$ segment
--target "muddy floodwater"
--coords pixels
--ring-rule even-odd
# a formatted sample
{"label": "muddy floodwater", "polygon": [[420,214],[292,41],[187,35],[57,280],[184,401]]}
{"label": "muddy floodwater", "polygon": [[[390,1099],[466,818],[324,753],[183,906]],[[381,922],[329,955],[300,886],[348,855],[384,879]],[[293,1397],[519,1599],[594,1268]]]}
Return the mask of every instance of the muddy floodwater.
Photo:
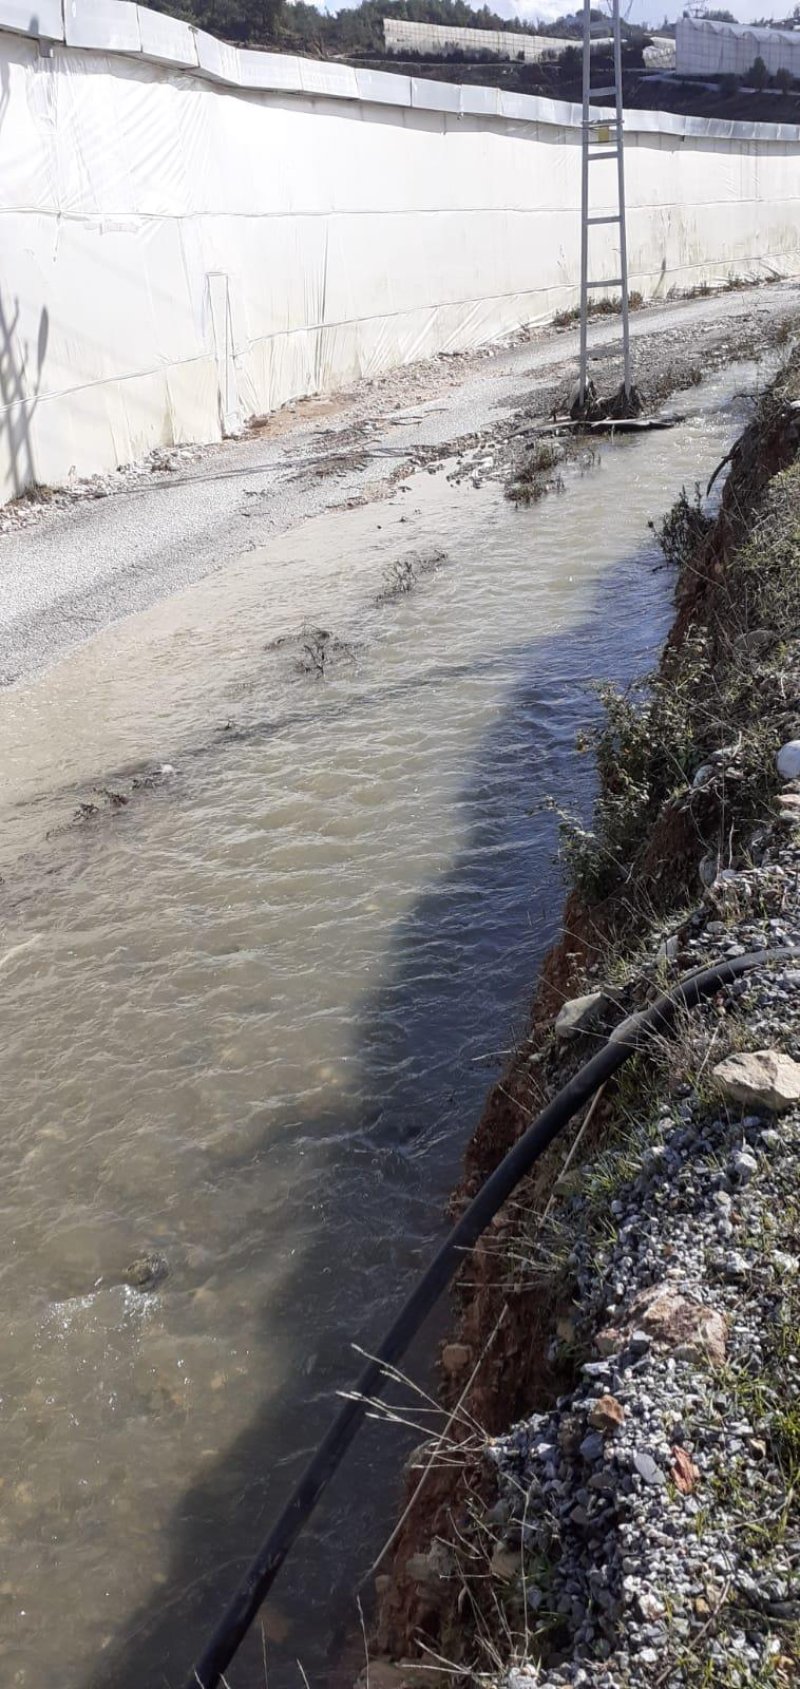
{"label": "muddy floodwater", "polygon": [[[755,372],[740,368],[684,397],[688,418],[672,432],[602,446],[593,464],[565,471],[565,493],[516,510],[496,486],[421,472],[382,502],[318,518],[146,613],[110,629],[30,684],[0,693],[2,1089],[0,1271],[2,1276],[0,1682],[29,1689],[154,1689],[177,1685],[356,1368],[350,1344],[376,1342],[442,1227],[443,1204],[487,1086],[524,1019],[537,964],[557,928],[561,893],[548,795],[587,811],[593,773],[574,737],[595,713],[590,681],[639,674],[651,662],[669,623],[672,583],[648,528],[686,484],[706,479],[741,426]],[[355,1445],[325,1507],[292,1556],[264,1625],[271,1684],[327,1684],[355,1582],[390,1527],[402,1445],[389,1427]],[[231,1689],[264,1689],[260,1635],[230,1674]],[[158,1283],[131,1284],[130,1264],[150,1257]]]}

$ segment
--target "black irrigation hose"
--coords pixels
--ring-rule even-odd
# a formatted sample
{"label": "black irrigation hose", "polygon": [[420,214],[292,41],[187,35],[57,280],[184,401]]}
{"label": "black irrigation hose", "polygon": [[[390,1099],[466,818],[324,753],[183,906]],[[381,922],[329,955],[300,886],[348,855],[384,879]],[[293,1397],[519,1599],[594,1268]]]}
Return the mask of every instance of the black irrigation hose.
{"label": "black irrigation hose", "polygon": [[469,1250],[517,1186],[573,1116],[654,1032],[669,1028],[679,1007],[694,1008],[701,1000],[753,968],[800,958],[800,947],[740,955],[690,975],[646,1009],[621,1022],[591,1060],[572,1077],[503,1159],[470,1203],[404,1305],[374,1358],[369,1361],[355,1384],[353,1396],[346,1399],[234,1595],[211,1640],[187,1680],[186,1689],[215,1689],[245,1636],[295,1540],[340,1463],[363,1420],[368,1401],[381,1391],[386,1368],[400,1359]]}

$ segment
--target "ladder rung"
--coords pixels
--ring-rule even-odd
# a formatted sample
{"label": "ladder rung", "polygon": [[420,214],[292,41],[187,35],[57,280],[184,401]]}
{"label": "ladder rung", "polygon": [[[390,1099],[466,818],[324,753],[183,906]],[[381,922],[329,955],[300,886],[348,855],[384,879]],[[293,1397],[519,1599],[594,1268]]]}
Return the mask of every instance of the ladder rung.
{"label": "ladder rung", "polygon": [[587,281],[586,285],[588,289],[603,288],[609,288],[622,285],[622,277],[608,278],[603,280],[593,281]]}
{"label": "ladder rung", "polygon": [[609,150],[605,150],[587,154],[588,163],[600,159],[611,158],[615,158],[619,156],[619,148],[615,147]]}
{"label": "ladder rung", "polygon": [[594,98],[614,95],[615,97],[617,92],[615,84],[609,86],[596,88],[589,91],[589,99],[590,103]]}
{"label": "ladder rung", "polygon": [[617,223],[621,221],[619,213],[613,214],[595,216],[589,216],[586,222],[590,225],[599,225]]}

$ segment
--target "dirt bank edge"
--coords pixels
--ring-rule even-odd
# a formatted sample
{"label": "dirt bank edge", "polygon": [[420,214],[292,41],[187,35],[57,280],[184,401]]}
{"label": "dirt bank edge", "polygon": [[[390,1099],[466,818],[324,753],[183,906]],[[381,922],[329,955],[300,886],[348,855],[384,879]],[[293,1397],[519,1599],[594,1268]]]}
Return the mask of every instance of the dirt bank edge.
{"label": "dirt bank edge", "polygon": [[[738,899],[769,901],[763,884],[748,888],[747,873],[768,874],[791,849],[793,804],[776,815],[775,752],[800,730],[797,557],[800,480],[797,469],[799,365],[792,357],[733,454],[719,515],[712,525],[688,501],[677,508],[666,539],[679,566],[676,619],[655,687],[639,707],[609,698],[609,724],[597,748],[602,785],[594,831],[566,824],[576,884],[565,909],[562,937],[548,956],[534,1000],[529,1035],[492,1091],[468,1151],[462,1197],[476,1188],[549,1095],[588,1054],[605,1025],[716,946],[740,943]],[[521,1196],[476,1249],[459,1291],[455,1332],[443,1352],[442,1400],[448,1419],[446,1445],[428,1472],[429,1450],[419,1456],[409,1475],[409,1496],[390,1560],[381,1568],[376,1670],[392,1671],[387,1683],[418,1682],[434,1669],[437,1682],[498,1674],[516,1658],[539,1674],[570,1650],[562,1621],[548,1643],[520,1607],[519,1573],[526,1560],[513,1519],[507,1543],[496,1526],[486,1553],[488,1511],[500,1505],[497,1480],[485,1458],[486,1440],[573,1394],[593,1338],[576,1317],[574,1275],[543,1266],[536,1236],[541,1215],[572,1200],[562,1177],[566,1145],[556,1146]],[[587,1179],[630,1127],[671,1109],[681,1093],[695,1106],[698,1068],[709,1052],[687,1036],[681,1054],[643,1065],[600,1101],[585,1127],[570,1176]],[[594,1024],[569,1041],[554,1036],[554,1019],[566,999],[597,990],[604,987]],[[723,1005],[724,1034],[714,1022],[714,1062],[748,1032],[739,1007],[735,1034],[728,1028],[734,997]],[[673,1682],[738,1682],[736,1676],[691,1677],[691,1668]],[[721,1618],[705,1630],[705,1669]],[[463,1575],[465,1543],[478,1568],[474,1577]],[[781,879],[782,913],[796,901]],[[412,1668],[385,1665],[388,1658],[415,1662]],[[572,1221],[587,1230],[583,1212]]]}

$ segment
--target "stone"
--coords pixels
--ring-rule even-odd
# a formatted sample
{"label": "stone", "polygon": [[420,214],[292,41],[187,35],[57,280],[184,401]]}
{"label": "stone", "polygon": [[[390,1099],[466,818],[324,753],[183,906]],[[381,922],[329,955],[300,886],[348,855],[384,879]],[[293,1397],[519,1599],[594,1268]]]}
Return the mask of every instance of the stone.
{"label": "stone", "polygon": [[700,1475],[698,1469],[692,1461],[687,1451],[681,1447],[675,1445],[672,1450],[672,1464],[670,1475],[677,1489],[683,1494],[690,1494],[695,1487]]}
{"label": "stone", "polygon": [[734,1152],[729,1165],[731,1177],[740,1185],[746,1185],[757,1171],[758,1165],[756,1157],[748,1149],[741,1149]]}
{"label": "stone", "polygon": [[[670,1282],[661,1282],[637,1294],[631,1306],[623,1335],[630,1341],[635,1333],[640,1344],[643,1335],[656,1345],[672,1351],[679,1350],[684,1358],[698,1360],[709,1359],[715,1366],[723,1363],[726,1351],[727,1327],[723,1315],[680,1292]],[[599,1342],[603,1337],[610,1334],[601,1333],[595,1341]],[[619,1340],[619,1331],[613,1333],[614,1339]]]}
{"label": "stone", "polygon": [[471,1359],[471,1350],[467,1345],[459,1343],[449,1343],[444,1345],[441,1354],[441,1358],[443,1370],[450,1375],[463,1371],[468,1366]]}
{"label": "stone", "polygon": [[778,772],[784,779],[794,780],[800,777],[800,740],[794,739],[786,742],[779,751],[776,758],[776,764]]}
{"label": "stone", "polygon": [[645,1451],[637,1451],[633,1458],[634,1468],[646,1485],[653,1487],[661,1487],[665,1485],[666,1481],[664,1473],[650,1454]]}
{"label": "stone", "polygon": [[796,811],[800,810],[800,793],[785,791],[780,794],[777,801],[780,808],[789,811]]}
{"label": "stone", "polygon": [[665,938],[659,946],[656,955],[656,960],[663,963],[674,961],[678,955],[680,947],[680,939],[678,934],[672,934]]}
{"label": "stone", "polygon": [[731,1055],[714,1067],[713,1076],[725,1096],[730,1100],[745,1106],[760,1106],[777,1113],[797,1105],[800,1100],[800,1064],[778,1050],[770,1049]]}
{"label": "stone", "polygon": [[606,1327],[595,1336],[595,1346],[599,1354],[606,1357],[618,1355],[624,1344],[623,1334],[617,1329],[613,1327]]}
{"label": "stone", "polygon": [[599,1431],[609,1434],[614,1434],[623,1425],[625,1418],[625,1408],[614,1396],[607,1394],[600,1397],[591,1408],[588,1415],[588,1421],[590,1425]]}
{"label": "stone", "polygon": [[591,1492],[609,1492],[617,1488],[617,1480],[614,1473],[609,1468],[601,1468],[589,1477],[587,1487]]}
{"label": "stone", "polygon": [[601,1458],[604,1451],[604,1443],[602,1435],[598,1432],[594,1432],[587,1435],[580,1444],[580,1454],[588,1464]]}
{"label": "stone", "polygon": [[637,1603],[641,1617],[648,1623],[652,1623],[662,1618],[665,1613],[665,1606],[653,1591],[643,1588],[637,1596]]}
{"label": "stone", "polygon": [[169,1269],[166,1259],[159,1254],[147,1254],[137,1258],[129,1264],[124,1275],[124,1282],[136,1289],[153,1289],[167,1277]]}
{"label": "stone", "polygon": [[554,1023],[554,1030],[557,1037],[564,1039],[577,1036],[595,1024],[601,1013],[606,1001],[604,993],[600,991],[594,991],[567,1001],[561,1007]]}

